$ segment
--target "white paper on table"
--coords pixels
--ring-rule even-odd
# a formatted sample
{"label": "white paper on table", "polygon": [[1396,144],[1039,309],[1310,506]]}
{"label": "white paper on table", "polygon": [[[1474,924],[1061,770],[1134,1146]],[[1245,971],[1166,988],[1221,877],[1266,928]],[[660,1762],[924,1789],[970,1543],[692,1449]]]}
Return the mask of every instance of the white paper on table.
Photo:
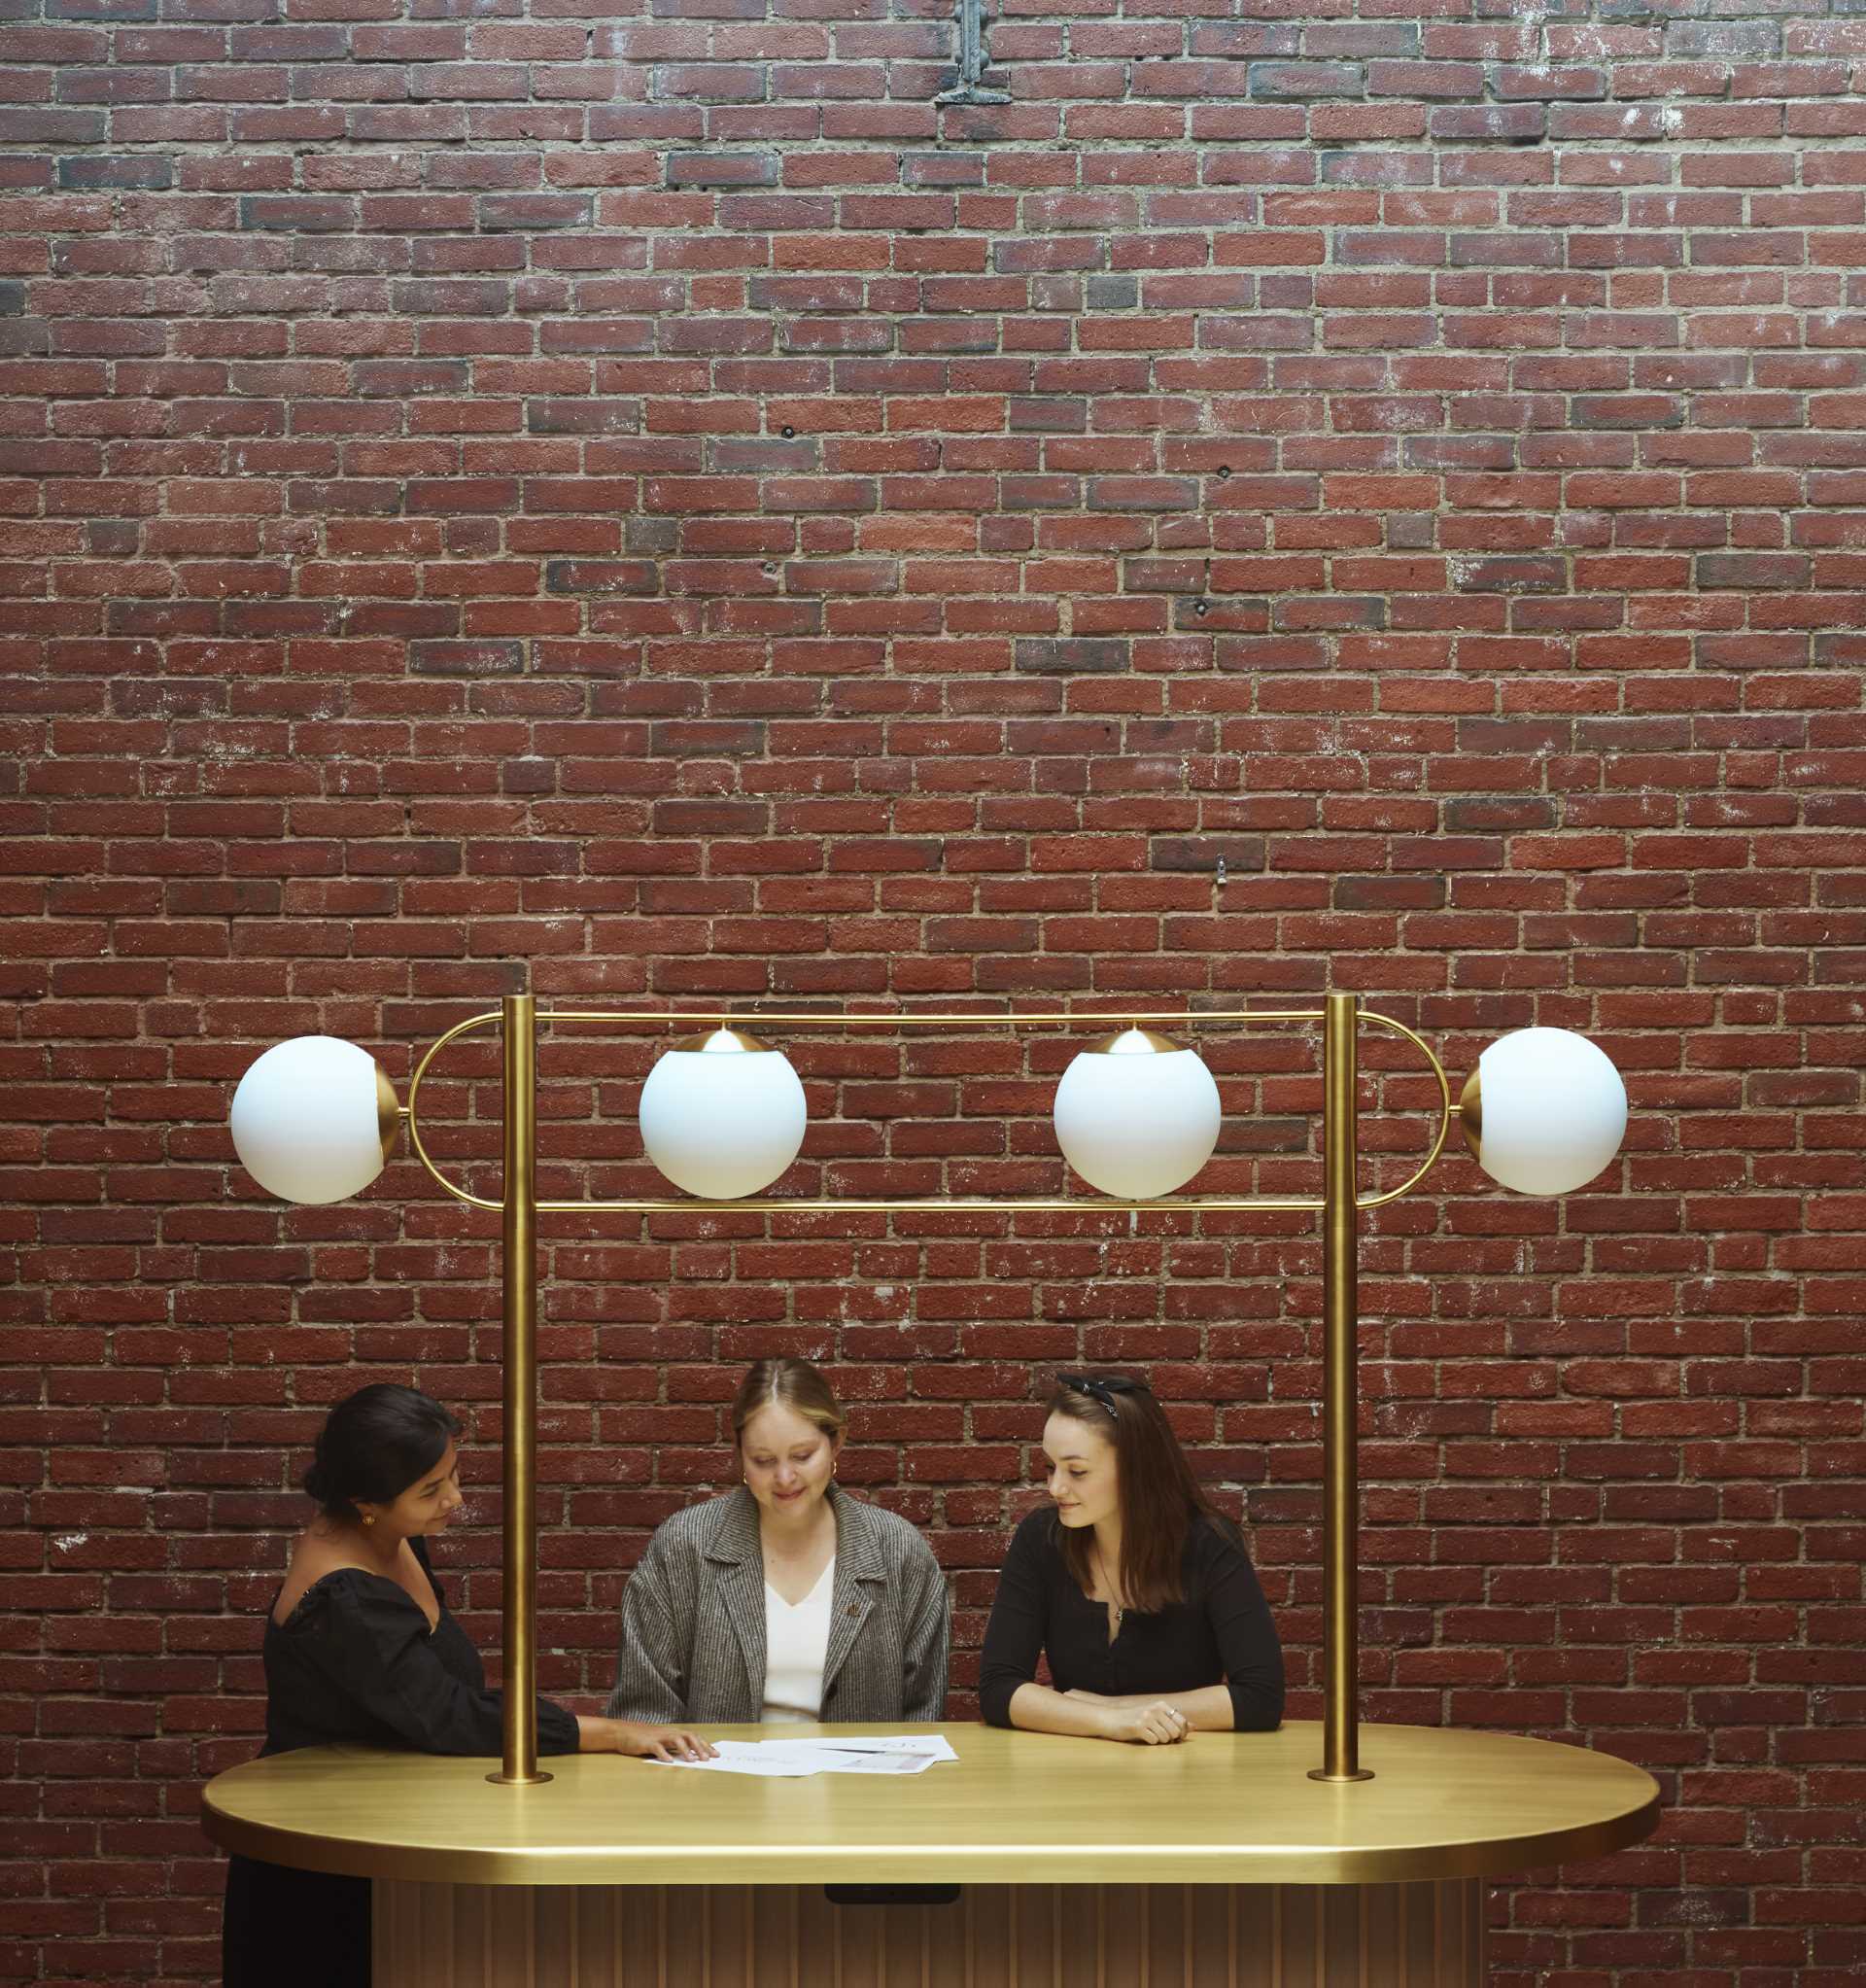
{"label": "white paper on table", "polygon": [[721,1741],[714,1759],[663,1761],[650,1757],[650,1762],[694,1771],[711,1771],[764,1777],[803,1778],[823,1772],[823,1764],[803,1755],[781,1750],[768,1750],[762,1742]]}
{"label": "white paper on table", "polygon": [[766,1741],[720,1741],[714,1759],[652,1762],[688,1769],[766,1777],[805,1778],[825,1772],[867,1774],[916,1774],[941,1761],[956,1761],[957,1757],[944,1737],[935,1733],[848,1738],[776,1738]]}
{"label": "white paper on table", "polygon": [[828,1773],[916,1775],[935,1763],[935,1757],[929,1754],[855,1752],[838,1754],[826,1750],[822,1757],[821,1770]]}
{"label": "white paper on table", "polygon": [[798,1758],[815,1761],[821,1771],[871,1774],[916,1774],[941,1761],[954,1761],[957,1757],[940,1734],[850,1738],[843,1736],[772,1741],[767,1747],[785,1750]]}
{"label": "white paper on table", "polygon": [[930,1761],[954,1761],[959,1758],[942,1734],[919,1735],[890,1735],[875,1737],[828,1737],[802,1743],[816,1748],[854,1753],[924,1755]]}

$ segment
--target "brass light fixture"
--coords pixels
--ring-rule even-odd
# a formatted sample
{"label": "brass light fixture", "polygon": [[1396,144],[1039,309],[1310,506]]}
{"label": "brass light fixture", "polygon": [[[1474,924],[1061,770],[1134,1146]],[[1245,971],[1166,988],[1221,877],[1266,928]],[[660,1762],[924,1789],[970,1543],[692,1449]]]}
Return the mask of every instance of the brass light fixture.
{"label": "brass light fixture", "polygon": [[1070,1063],[1057,1088],[1053,1113],[1059,1145],[1074,1170],[1102,1194],[1153,1199],[1175,1192],[1197,1174],[1214,1152],[1221,1128],[1221,1102],[1217,1085],[1202,1059],[1168,1036],[1135,1026],[1098,1039]]}
{"label": "brass light fixture", "polygon": [[[804,1133],[803,1090],[787,1061],[727,1014],[539,1010],[529,992],[447,1029],[418,1061],[403,1109],[363,1051],[329,1037],[301,1038],[264,1053],[247,1072],[233,1100],[235,1148],[262,1187],[292,1201],[340,1200],[375,1178],[397,1117],[406,1121],[415,1156],[450,1197],[502,1216],[504,1421],[503,1623],[505,1685],[501,1782],[519,1786],[550,1779],[537,1768],[536,1722],[536,1217],[545,1212],[685,1212],[715,1200],[747,1209],[878,1211],[1303,1210],[1322,1214],[1324,1254],[1324,1761],[1310,1778],[1344,1784],[1370,1778],[1358,1762],[1357,1245],[1360,1215],[1413,1193],[1439,1160],[1454,1114],[1450,1081],[1432,1048],[1405,1024],[1361,1007],[1359,995],[1330,992],[1320,1007],[1159,1014],[760,1014],[760,1029],[1078,1028],[1123,1025],[1072,1063],[1056,1100],[1059,1140],[1091,1161],[1091,1183],[1146,1093],[1128,1072],[1173,1073],[1145,1116],[1157,1138],[1145,1168],[1108,1177],[1121,1191],[1100,1198],[760,1199],[796,1154]],[[706,1026],[659,1061],[669,1097],[652,1105],[644,1086],[643,1137],[664,1172],[695,1181],[706,1198],[542,1201],[536,1196],[537,1024],[639,1029]],[[1598,1047],[1566,1030],[1530,1029],[1491,1045],[1456,1108],[1469,1143],[1488,1172],[1520,1192],[1564,1193],[1593,1177],[1616,1152],[1625,1123],[1625,1089]],[[1220,1024],[1243,1028],[1321,1025],[1323,1056],[1323,1194],[1310,1197],[1183,1197],[1172,1191],[1194,1174],[1216,1141],[1215,1088],[1202,1061],[1156,1029]],[[500,1201],[470,1193],[437,1168],[422,1141],[416,1102],[431,1064],[456,1038],[494,1028],[501,1033],[503,1080],[503,1176]],[[1358,1044],[1363,1024],[1394,1033],[1419,1051],[1436,1079],[1441,1110],[1426,1158],[1400,1185],[1369,1196],[1358,1193]],[[1087,1108],[1072,1118],[1060,1094],[1079,1065],[1088,1066]],[[755,1150],[734,1157],[734,1129]]]}
{"label": "brass light fixture", "polygon": [[652,1068],[643,1087],[638,1115],[647,1156],[673,1184],[703,1200],[735,1201],[763,1191],[782,1175],[801,1148],[808,1119],[803,1087],[787,1058],[742,1029],[724,1026],[674,1042]]}

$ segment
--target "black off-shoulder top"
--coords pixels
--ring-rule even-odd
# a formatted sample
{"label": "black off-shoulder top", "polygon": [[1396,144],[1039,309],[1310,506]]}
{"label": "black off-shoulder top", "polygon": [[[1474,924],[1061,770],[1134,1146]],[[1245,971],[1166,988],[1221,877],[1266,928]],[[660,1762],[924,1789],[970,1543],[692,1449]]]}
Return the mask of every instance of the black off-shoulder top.
{"label": "black off-shoulder top", "polygon": [[[440,1613],[432,1631],[425,1612],[397,1582],[354,1567],[335,1570],[312,1584],[283,1625],[268,1617],[262,1645],[268,1710],[262,1756],[339,1741],[440,1755],[499,1756],[502,1743],[502,1693],[487,1689],[480,1654],[450,1611],[422,1539],[409,1542],[432,1587]],[[297,1870],[236,1856],[229,1859],[223,1938],[224,1988],[368,1988],[370,1977],[370,1900],[367,1880]],[[538,1751],[542,1756],[578,1750],[576,1716],[542,1696],[537,1701]]]}

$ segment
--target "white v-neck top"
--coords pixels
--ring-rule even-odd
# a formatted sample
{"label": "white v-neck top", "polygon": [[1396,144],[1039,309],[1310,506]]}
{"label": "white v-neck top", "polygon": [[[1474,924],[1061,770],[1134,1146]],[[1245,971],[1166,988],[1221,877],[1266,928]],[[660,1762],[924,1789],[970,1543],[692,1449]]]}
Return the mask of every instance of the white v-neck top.
{"label": "white v-neck top", "polygon": [[766,1631],[766,1669],[761,1719],[765,1723],[813,1721],[819,1717],[832,1607],[836,1559],[833,1554],[811,1592],[793,1607],[765,1583]]}

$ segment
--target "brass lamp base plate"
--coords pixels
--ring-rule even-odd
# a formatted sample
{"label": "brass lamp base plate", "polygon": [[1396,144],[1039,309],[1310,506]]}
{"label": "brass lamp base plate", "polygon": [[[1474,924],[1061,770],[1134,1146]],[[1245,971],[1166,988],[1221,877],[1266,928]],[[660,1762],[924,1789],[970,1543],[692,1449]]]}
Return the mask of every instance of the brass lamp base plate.
{"label": "brass lamp base plate", "polygon": [[1340,1784],[1368,1781],[1375,1778],[1372,1770],[1359,1769],[1343,1774],[1331,1773],[1325,1768],[1308,1769],[1306,1777],[1312,1781]]}
{"label": "brass lamp base plate", "polygon": [[554,1778],[551,1773],[540,1771],[528,1775],[508,1775],[501,1771],[487,1774],[484,1778],[490,1784],[503,1786],[535,1786],[550,1782]]}

